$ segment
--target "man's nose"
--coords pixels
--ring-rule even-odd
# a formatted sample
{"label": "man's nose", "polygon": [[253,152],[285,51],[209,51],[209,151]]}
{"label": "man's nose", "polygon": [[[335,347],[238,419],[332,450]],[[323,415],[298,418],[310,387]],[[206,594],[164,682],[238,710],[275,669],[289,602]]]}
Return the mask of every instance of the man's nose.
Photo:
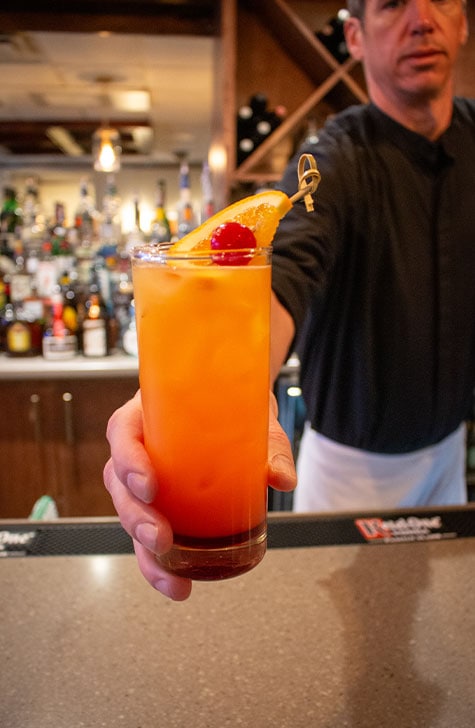
{"label": "man's nose", "polygon": [[407,7],[409,15],[409,20],[411,24],[411,31],[415,34],[424,34],[433,32],[434,28],[433,7],[433,0],[409,0]]}

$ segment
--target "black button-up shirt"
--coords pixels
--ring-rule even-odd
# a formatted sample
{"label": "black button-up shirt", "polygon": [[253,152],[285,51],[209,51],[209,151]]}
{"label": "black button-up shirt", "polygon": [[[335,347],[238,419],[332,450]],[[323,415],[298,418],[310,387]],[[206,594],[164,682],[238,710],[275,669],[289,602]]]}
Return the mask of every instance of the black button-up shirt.
{"label": "black button-up shirt", "polygon": [[[475,383],[475,101],[456,99],[451,126],[435,144],[393,121],[373,105],[352,107],[327,123],[317,143],[299,150],[314,154],[323,178],[316,193],[314,213],[306,213],[303,203],[297,203],[280,224],[274,242],[273,287],[279,299],[291,313],[299,333],[296,346],[301,358],[301,383],[309,419],[316,430],[337,442],[375,452],[388,453],[409,452],[437,442],[453,431],[467,416]],[[281,186],[290,196],[297,190],[296,156],[289,166]]]}

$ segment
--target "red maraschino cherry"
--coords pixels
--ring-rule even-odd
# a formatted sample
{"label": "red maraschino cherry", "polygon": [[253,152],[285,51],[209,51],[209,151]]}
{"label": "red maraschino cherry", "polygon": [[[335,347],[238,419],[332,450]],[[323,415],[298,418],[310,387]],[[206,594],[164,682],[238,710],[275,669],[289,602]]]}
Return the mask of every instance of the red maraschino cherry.
{"label": "red maraschino cherry", "polygon": [[254,234],[250,228],[235,221],[230,221],[219,225],[213,232],[210,241],[211,250],[220,251],[213,257],[213,261],[220,265],[247,265],[252,257],[247,253],[239,254],[236,250],[256,248],[256,239]]}

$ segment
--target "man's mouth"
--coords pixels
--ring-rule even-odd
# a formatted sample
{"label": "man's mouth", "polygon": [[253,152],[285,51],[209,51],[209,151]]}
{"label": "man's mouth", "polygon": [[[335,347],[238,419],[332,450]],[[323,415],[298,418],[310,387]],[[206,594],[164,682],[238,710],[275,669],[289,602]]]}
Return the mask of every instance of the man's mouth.
{"label": "man's mouth", "polygon": [[402,61],[407,61],[418,64],[429,64],[433,63],[440,58],[443,54],[441,50],[436,48],[425,48],[423,49],[416,50],[407,53],[402,56]]}

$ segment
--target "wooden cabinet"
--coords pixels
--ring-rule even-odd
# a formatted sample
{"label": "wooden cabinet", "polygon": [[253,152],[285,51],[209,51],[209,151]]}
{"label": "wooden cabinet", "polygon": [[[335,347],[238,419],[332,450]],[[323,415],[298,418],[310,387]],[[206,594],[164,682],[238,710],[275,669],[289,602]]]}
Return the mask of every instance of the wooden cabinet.
{"label": "wooden cabinet", "polygon": [[[308,119],[313,117],[320,126],[329,114],[335,113],[352,104],[368,101],[361,66],[351,59],[341,65],[317,38],[315,32],[323,27],[336,14],[343,4],[329,0],[299,0],[222,0],[221,55],[221,91],[219,98],[223,116],[221,122],[228,159],[228,187],[231,191],[247,185],[273,182],[280,178],[290,155],[301,140]],[[236,167],[236,110],[258,91],[266,94],[271,108],[284,104],[288,112],[286,119],[240,166]]]}
{"label": "wooden cabinet", "polygon": [[61,517],[116,515],[110,499],[103,485],[102,472],[109,450],[105,435],[108,419],[114,410],[132,396],[138,387],[137,378],[132,377],[108,377],[76,379],[51,379],[0,381],[1,416],[0,421],[0,518],[24,518],[29,515],[36,499],[45,494],[53,496]]}

